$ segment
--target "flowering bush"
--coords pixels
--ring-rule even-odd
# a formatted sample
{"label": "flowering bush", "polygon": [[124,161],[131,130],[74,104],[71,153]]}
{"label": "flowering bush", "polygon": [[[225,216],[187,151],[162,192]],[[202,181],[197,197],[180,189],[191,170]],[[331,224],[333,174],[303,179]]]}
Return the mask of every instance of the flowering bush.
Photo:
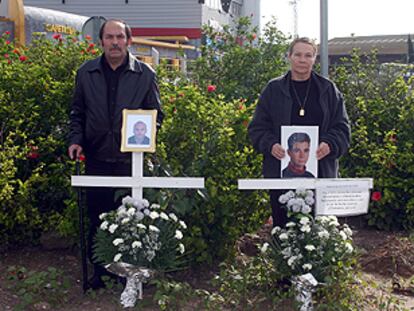
{"label": "flowering bush", "polygon": [[274,263],[277,270],[282,278],[296,276],[307,273],[311,273],[320,282],[328,282],[329,277],[336,273],[339,269],[349,269],[353,260],[354,250],[352,244],[352,231],[346,224],[341,226],[335,216],[318,216],[314,218],[310,215],[311,207],[314,203],[313,191],[309,190],[297,190],[295,191],[290,191],[280,196],[279,201],[287,207],[291,221],[287,223],[285,228],[274,227],[271,233],[271,239],[269,243],[265,243],[262,247],[262,253]]}
{"label": "flowering bush", "polygon": [[150,268],[159,271],[171,271],[183,266],[184,262],[182,257],[185,250],[182,240],[183,236],[182,230],[187,228],[185,223],[177,218],[176,214],[170,213],[168,214],[160,210],[160,206],[156,204],[149,205],[149,201],[134,199],[128,196],[122,199],[122,204],[117,210],[101,214],[100,218],[102,222],[95,238],[94,255],[96,259],[104,264],[108,264],[114,262],[125,262],[136,266]]}

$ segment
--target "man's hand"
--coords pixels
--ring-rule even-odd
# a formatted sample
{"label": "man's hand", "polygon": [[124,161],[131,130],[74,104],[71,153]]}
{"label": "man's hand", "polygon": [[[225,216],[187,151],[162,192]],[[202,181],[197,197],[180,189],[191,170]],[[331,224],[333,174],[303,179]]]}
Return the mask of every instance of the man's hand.
{"label": "man's hand", "polygon": [[73,145],[69,146],[68,151],[69,158],[73,160],[78,159],[79,159],[80,155],[81,155],[82,151],[83,150],[81,146],[77,144],[71,144]]}
{"label": "man's hand", "polygon": [[329,155],[331,151],[329,145],[327,143],[323,142],[321,142],[316,152],[317,160],[321,160],[322,159],[328,155]]}
{"label": "man's hand", "polygon": [[279,160],[280,160],[285,157],[285,151],[283,147],[279,144],[277,143],[272,146],[271,155],[272,153],[272,157],[273,156]]}

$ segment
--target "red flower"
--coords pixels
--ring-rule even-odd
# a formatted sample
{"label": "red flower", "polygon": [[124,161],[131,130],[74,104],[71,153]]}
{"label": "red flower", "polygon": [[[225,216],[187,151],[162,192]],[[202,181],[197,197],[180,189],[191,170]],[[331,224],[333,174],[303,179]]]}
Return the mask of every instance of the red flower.
{"label": "red flower", "polygon": [[389,140],[390,138],[390,142],[395,143],[397,142],[397,135],[396,134],[392,134],[391,136],[390,134]]}
{"label": "red flower", "polygon": [[40,157],[40,154],[38,152],[38,147],[36,146],[31,146],[31,151],[27,154],[27,158],[32,159],[36,159]]}
{"label": "red flower", "polygon": [[7,52],[5,55],[4,53],[4,58],[8,59],[9,58],[9,54]]}
{"label": "red flower", "polygon": [[5,45],[9,45],[11,43],[8,39],[5,43],[7,44]]}
{"label": "red flower", "polygon": [[174,107],[173,112],[175,115],[177,113],[177,109],[178,108]]}
{"label": "red flower", "polygon": [[208,85],[207,90],[209,93],[215,92],[216,90],[216,86],[214,85]]}
{"label": "red flower", "polygon": [[89,41],[93,39],[92,38],[90,35],[86,35],[85,38],[85,40]]}
{"label": "red flower", "polygon": [[89,48],[94,48],[95,46],[95,44],[94,43],[90,43],[89,46]]}
{"label": "red flower", "polygon": [[6,35],[10,35],[10,31],[5,31],[4,34]]}
{"label": "red flower", "polygon": [[79,161],[83,162],[87,159],[86,158],[82,153],[79,157]]}
{"label": "red flower", "polygon": [[184,97],[185,95],[185,94],[181,92],[182,93],[178,93],[179,98],[180,97]]}
{"label": "red flower", "polygon": [[20,61],[23,62],[27,60],[27,57],[23,55],[22,54],[19,58]]}
{"label": "red flower", "polygon": [[95,55],[97,52],[98,51],[94,49],[90,51],[91,54]]}
{"label": "red flower", "polygon": [[245,109],[244,105],[239,105],[239,110],[244,110]]}
{"label": "red flower", "polygon": [[381,192],[377,191],[374,191],[371,196],[371,200],[375,202],[377,202],[381,200],[382,196]]}
{"label": "red flower", "polygon": [[58,40],[61,39],[61,34],[54,34],[53,36],[53,40],[54,39]]}
{"label": "red flower", "polygon": [[13,52],[14,53],[20,55],[20,51],[18,49],[14,49]]}
{"label": "red flower", "polygon": [[252,35],[252,39],[254,40],[258,37],[257,36],[254,32]]}

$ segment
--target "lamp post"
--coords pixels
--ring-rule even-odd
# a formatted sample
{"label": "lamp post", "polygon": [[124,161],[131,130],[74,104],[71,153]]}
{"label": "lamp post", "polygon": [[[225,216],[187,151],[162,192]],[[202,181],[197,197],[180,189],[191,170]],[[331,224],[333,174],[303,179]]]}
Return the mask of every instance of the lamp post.
{"label": "lamp post", "polygon": [[320,0],[320,56],[321,72],[322,76],[327,77],[328,77],[329,60],[328,57],[328,0]]}

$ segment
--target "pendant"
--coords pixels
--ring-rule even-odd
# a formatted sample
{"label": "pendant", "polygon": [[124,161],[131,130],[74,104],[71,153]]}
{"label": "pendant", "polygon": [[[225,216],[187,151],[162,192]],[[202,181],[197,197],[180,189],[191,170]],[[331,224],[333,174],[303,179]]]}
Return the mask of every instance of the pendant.
{"label": "pendant", "polygon": [[299,111],[299,116],[303,117],[305,115],[305,111],[304,108],[301,108]]}

